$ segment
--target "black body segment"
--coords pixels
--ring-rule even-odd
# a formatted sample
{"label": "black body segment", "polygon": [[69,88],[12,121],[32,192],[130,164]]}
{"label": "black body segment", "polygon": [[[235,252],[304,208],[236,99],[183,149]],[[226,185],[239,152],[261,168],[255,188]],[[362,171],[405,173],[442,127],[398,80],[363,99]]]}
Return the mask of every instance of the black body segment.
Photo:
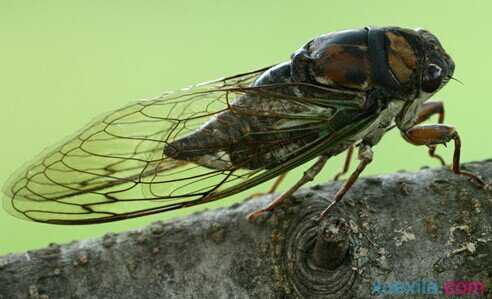
{"label": "black body segment", "polygon": [[373,80],[376,85],[382,86],[388,89],[394,90],[398,90],[400,85],[396,78],[392,74],[390,70],[388,62],[386,33],[384,30],[377,28],[367,28],[368,49],[368,53],[371,64],[371,72]]}

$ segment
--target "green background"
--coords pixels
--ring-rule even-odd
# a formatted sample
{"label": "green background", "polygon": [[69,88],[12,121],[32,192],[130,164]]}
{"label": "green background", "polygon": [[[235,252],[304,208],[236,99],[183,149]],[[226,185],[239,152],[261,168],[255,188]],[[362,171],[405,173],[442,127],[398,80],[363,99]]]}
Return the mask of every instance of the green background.
{"label": "green background", "polygon": [[[491,20],[492,2],[487,1],[254,1],[46,1],[0,0],[0,160],[0,185],[15,171],[47,146],[74,132],[100,113],[121,107],[132,100],[159,95],[162,91],[180,88],[190,84],[255,69],[288,59],[290,54],[313,37],[326,32],[369,25],[392,25],[427,28],[437,35],[457,64],[455,76],[464,82],[464,86],[452,82],[436,97],[446,101],[447,122],[457,126],[463,140],[463,161],[489,158],[492,145],[489,129],[492,101],[489,94],[492,65],[492,24]],[[157,220],[164,220],[184,213],[152,216],[110,224],[68,227],[31,223],[17,219],[0,210],[0,254],[42,247],[53,242],[61,243],[139,227]],[[436,162],[429,159],[424,148],[417,148],[405,143],[396,131],[388,135],[375,149],[375,161],[364,175],[393,172],[401,169],[414,170],[426,165],[437,166]],[[339,158],[331,160],[317,182],[327,181],[342,166]],[[291,173],[282,188],[298,178],[301,172]],[[439,148],[449,162],[452,149]],[[223,200],[220,204],[229,205],[232,200]],[[238,198],[247,196],[247,191]]]}

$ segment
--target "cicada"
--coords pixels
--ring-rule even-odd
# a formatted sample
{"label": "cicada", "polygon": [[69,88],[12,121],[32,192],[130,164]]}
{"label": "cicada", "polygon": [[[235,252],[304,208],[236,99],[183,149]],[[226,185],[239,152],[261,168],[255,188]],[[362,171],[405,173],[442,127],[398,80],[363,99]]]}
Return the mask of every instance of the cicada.
{"label": "cicada", "polygon": [[[90,224],[121,220],[194,206],[225,198],[277,177],[281,178],[289,171],[312,160],[317,159],[296,184],[281,194],[268,206],[250,215],[251,219],[276,207],[306,182],[314,179],[329,158],[347,151],[346,172],[354,147],[358,148],[359,164],[343,185],[322,216],[346,193],[373,158],[372,148],[386,132],[395,127],[399,129],[405,140],[415,145],[427,146],[431,156],[443,161],[435,152],[436,146],[451,141],[455,142],[452,170],[457,174],[466,176],[480,186],[485,184],[479,176],[460,169],[460,139],[456,128],[444,124],[444,111],[442,102],[426,101],[453,78],[455,64],[434,35],[427,30],[393,27],[367,28],[331,32],[313,39],[291,55],[288,61],[261,69],[193,86],[189,88],[165,94],[154,99],[140,101],[106,114],[58,145],[45,151],[38,159],[12,177],[4,188],[6,210],[15,216],[34,221],[56,224]],[[417,125],[435,114],[439,114],[439,125]]]}

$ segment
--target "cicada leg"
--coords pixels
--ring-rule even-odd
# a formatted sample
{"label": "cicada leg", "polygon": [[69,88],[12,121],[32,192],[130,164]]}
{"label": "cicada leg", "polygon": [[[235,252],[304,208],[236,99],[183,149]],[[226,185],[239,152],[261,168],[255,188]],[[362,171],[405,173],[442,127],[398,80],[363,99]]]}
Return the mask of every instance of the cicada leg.
{"label": "cicada leg", "polygon": [[423,104],[417,118],[416,124],[419,124],[427,120],[431,117],[436,114],[438,114],[438,123],[441,124],[444,122],[445,113],[444,110],[444,106],[442,102],[432,101],[430,101]]}
{"label": "cicada leg", "polygon": [[260,192],[254,193],[249,197],[257,197],[269,194],[273,194],[285,178],[288,172],[286,172],[277,177],[274,182],[270,188],[267,192]]}
{"label": "cicada leg", "polygon": [[454,139],[455,148],[454,149],[452,169],[454,173],[472,178],[472,181],[480,187],[484,187],[485,183],[478,175],[462,170],[460,166],[461,140],[458,133],[454,127],[441,124],[436,124],[434,125],[426,125],[416,126],[407,130],[407,131],[402,132],[403,137],[410,143],[419,146],[419,145],[434,146],[438,144],[444,144]]}
{"label": "cicada leg", "polygon": [[287,172],[282,174],[275,180],[275,181],[272,185],[268,192],[266,193],[270,194],[274,193],[278,187],[282,182],[285,178],[287,174]]}
{"label": "cicada leg", "polygon": [[352,157],[354,149],[354,145],[352,145],[348,148],[346,157],[342,171],[336,174],[333,180],[337,181],[341,176],[347,173],[350,167]]}
{"label": "cicada leg", "polygon": [[[417,119],[416,124],[419,124],[427,120],[434,115],[438,113],[438,124],[443,124],[445,115],[443,102],[431,101],[423,104]],[[443,158],[439,155],[435,153],[437,145],[429,145],[428,155],[433,158],[439,160],[444,167],[446,164]]]}
{"label": "cicada leg", "polygon": [[251,213],[247,216],[248,220],[253,221],[258,217],[264,213],[273,210],[280,205],[289,197],[302,186],[308,182],[313,180],[319,173],[322,169],[326,163],[329,157],[327,156],[321,156],[306,172],[305,170],[303,177],[293,186],[284,192],[267,206],[261,209]]}
{"label": "cicada leg", "polygon": [[359,147],[359,151],[358,158],[360,161],[356,169],[349,178],[344,184],[338,191],[335,196],[334,200],[326,209],[322,211],[320,215],[320,219],[323,219],[337,203],[343,199],[343,197],[356,181],[367,165],[371,163],[373,159],[373,154],[372,150],[370,146],[362,143]]}

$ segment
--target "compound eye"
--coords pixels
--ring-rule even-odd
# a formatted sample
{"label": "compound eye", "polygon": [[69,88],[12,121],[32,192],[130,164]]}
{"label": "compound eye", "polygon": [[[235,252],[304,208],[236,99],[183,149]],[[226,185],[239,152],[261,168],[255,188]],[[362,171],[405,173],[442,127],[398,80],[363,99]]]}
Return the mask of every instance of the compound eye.
{"label": "compound eye", "polygon": [[424,92],[431,93],[437,90],[441,85],[443,78],[443,73],[441,67],[435,64],[429,64],[424,72],[423,76],[422,85],[422,89]]}

